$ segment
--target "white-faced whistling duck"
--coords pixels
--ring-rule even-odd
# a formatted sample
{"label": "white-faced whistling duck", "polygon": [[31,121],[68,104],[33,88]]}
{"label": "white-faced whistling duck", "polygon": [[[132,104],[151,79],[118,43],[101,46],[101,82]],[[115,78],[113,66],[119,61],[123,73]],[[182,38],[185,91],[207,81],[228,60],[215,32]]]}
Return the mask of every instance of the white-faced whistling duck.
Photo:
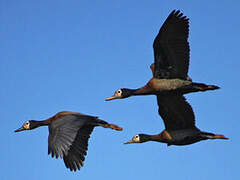
{"label": "white-faced whistling duck", "polygon": [[157,97],[159,108],[159,113],[163,120],[165,125],[166,129],[159,134],[155,135],[140,134],[136,135],[129,141],[124,144],[137,143],[141,143],[149,141],[155,141],[165,143],[169,145],[185,145],[192,144],[198,142],[202,140],[213,139],[229,139],[223,135],[200,131],[195,125],[195,119],[194,114],[192,108],[185,98],[181,95],[162,96],[158,95]]}
{"label": "white-faced whistling duck", "polygon": [[84,160],[87,153],[88,145],[88,140],[93,129],[97,126],[101,126],[105,128],[110,128],[119,131],[123,129],[114,124],[110,124],[102,120],[98,119],[98,117],[91,116],[75,112],[64,111],[58,113],[52,117],[46,120],[40,121],[30,120],[25,122],[21,128],[14,131],[19,132],[25,130],[29,130],[34,129],[41,126],[48,126],[49,130],[48,145],[48,154],[50,154],[54,157],[58,158],[59,156],[63,159],[66,166],[68,168],[75,171],[80,169],[83,165]]}
{"label": "white-faced whistling duck", "polygon": [[119,89],[115,92],[113,96],[106,99],[107,101],[110,100],[130,97],[131,96],[141,95],[162,94],[175,93],[179,94],[184,94],[194,92],[212,90],[219,89],[219,87],[214,85],[207,85],[202,83],[198,83],[192,82],[191,78],[188,76],[189,58],[189,52],[190,50],[188,41],[189,29],[189,19],[185,16],[179,11],[174,10],[170,14],[160,29],[160,30],[154,41],[153,45],[154,53],[154,64],[151,65],[151,69],[153,74],[153,78],[144,86],[140,88],[136,89],[129,89],[125,88]]}

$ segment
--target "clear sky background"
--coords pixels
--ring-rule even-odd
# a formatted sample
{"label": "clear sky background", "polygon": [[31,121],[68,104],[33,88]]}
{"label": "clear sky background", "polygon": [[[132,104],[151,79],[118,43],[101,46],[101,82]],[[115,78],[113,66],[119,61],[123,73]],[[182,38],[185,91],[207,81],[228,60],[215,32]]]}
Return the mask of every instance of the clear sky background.
{"label": "clear sky background", "polygon": [[[224,180],[228,179],[235,180],[240,179],[239,170],[239,109],[239,37],[240,27],[239,12],[240,2],[231,0],[204,0],[200,1],[158,0],[141,1],[137,0],[109,0],[105,1],[73,0],[43,0],[39,1],[25,0],[0,0],[0,57],[0,83],[1,131],[0,180],[14,180],[18,179],[41,180],[46,179],[71,180],[80,179],[84,180],[99,179],[130,180],[134,179],[143,180],[148,179],[157,180],[162,179],[201,180],[211,179]],[[149,67],[153,60],[153,54],[152,43],[162,24],[173,9],[179,9],[190,18],[190,37],[191,57],[189,74],[195,82],[203,82],[220,86],[221,90],[186,95],[188,100],[194,108],[197,125],[201,130],[223,134],[231,139],[229,141],[219,140],[209,140],[187,146],[167,146],[161,143],[151,142],[140,144],[124,145],[123,143],[138,133],[157,134],[164,129],[163,122],[157,112],[158,109],[155,96],[136,97],[108,102],[103,100],[113,94],[115,90],[122,87],[135,88],[142,86],[151,78],[151,71]],[[125,129],[121,132],[97,127],[92,134],[89,143],[89,148],[84,167],[79,171],[74,173],[65,168],[63,161],[54,159],[47,155],[47,148],[48,128],[44,127],[31,131],[16,134],[12,131],[21,126],[28,119],[43,120],[62,110],[75,111],[98,116],[102,119],[119,125]]]}

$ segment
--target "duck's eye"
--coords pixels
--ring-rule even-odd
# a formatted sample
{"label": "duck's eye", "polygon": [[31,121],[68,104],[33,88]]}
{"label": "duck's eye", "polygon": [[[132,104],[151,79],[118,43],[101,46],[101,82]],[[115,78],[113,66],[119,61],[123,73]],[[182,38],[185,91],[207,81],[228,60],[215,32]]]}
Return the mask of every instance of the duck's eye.
{"label": "duck's eye", "polygon": [[117,94],[121,94],[122,92],[120,89],[116,91]]}
{"label": "duck's eye", "polygon": [[26,121],[24,125],[26,126],[29,126],[30,124],[30,122],[28,121],[27,122]]}
{"label": "duck's eye", "polygon": [[136,135],[135,138],[138,138],[140,136]]}

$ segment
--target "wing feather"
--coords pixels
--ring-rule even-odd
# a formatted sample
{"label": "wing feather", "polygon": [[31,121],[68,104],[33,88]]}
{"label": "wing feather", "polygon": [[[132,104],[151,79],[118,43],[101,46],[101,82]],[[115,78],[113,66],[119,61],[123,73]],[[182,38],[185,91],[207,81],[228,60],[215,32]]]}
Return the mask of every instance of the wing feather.
{"label": "wing feather", "polygon": [[174,78],[187,79],[189,60],[190,49],[188,41],[189,29],[189,19],[185,16],[179,11],[173,10],[170,14],[160,29],[160,30],[154,41],[153,45],[154,53],[154,57],[155,61],[154,62],[155,66],[154,75],[155,78],[167,78],[171,79]]}
{"label": "wing feather", "polygon": [[180,95],[162,96],[158,95],[157,98],[159,109],[159,113],[163,120],[165,125],[166,130],[178,130],[182,129],[195,128],[195,118],[194,113],[191,106],[186,100],[184,96]]}
{"label": "wing feather", "polygon": [[[48,153],[53,157],[57,158],[60,156],[64,161],[66,167],[73,171],[80,170],[81,166],[83,166],[83,162],[87,153],[88,147],[88,141],[92,132],[95,126],[88,122],[89,119],[84,116],[76,115],[65,115],[60,117],[55,121],[52,122],[49,127],[48,149]],[[87,116],[96,119],[97,117]]]}
{"label": "wing feather", "polygon": [[[75,165],[75,168],[72,170],[76,171],[76,167],[79,167],[78,169],[80,170],[80,166],[83,166],[84,163],[83,163],[85,159],[85,155],[87,154],[88,146],[88,140],[90,137],[91,132],[92,132],[94,127],[92,126],[84,126],[83,128],[79,130],[77,135],[69,150],[67,155],[63,158],[69,162],[73,161]],[[83,132],[85,132],[84,136],[83,137]],[[73,164],[72,162],[71,164]]]}

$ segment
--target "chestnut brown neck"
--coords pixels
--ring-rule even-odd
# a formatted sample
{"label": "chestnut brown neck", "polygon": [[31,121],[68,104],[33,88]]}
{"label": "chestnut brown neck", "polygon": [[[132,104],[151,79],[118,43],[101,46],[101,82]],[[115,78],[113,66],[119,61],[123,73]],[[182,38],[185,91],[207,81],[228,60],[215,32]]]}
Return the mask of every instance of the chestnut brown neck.
{"label": "chestnut brown neck", "polygon": [[151,140],[154,141],[165,143],[169,143],[172,139],[172,138],[169,133],[165,130],[160,133],[161,134],[153,135],[151,136]]}
{"label": "chestnut brown neck", "polygon": [[134,95],[147,95],[154,94],[154,92],[150,86],[149,83],[144,86],[135,90],[134,93]]}

